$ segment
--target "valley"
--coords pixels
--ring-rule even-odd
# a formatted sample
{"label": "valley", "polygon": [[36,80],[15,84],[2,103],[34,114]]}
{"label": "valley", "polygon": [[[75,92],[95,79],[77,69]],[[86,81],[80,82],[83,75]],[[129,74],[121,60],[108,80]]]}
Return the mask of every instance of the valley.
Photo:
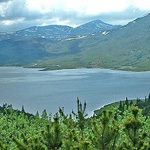
{"label": "valley", "polygon": [[[0,40],[0,66],[21,66],[35,68],[45,68],[44,70],[72,69],[77,68],[106,68],[123,70],[140,71],[150,71],[150,45],[149,47],[150,38],[149,34],[150,30],[150,14],[148,14],[131,22],[124,26],[115,26],[107,24],[99,20],[88,23],[80,26],[74,29],[70,27],[66,26],[55,26],[37,27],[33,27],[24,30],[18,31],[12,34],[5,35],[5,40],[3,35],[1,33]],[[50,35],[52,36],[50,39]]]}

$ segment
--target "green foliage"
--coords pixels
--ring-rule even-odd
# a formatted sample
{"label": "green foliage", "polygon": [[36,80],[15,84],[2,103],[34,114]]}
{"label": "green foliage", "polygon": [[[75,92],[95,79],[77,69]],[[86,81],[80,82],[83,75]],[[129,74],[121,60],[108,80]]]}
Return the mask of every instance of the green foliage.
{"label": "green foliage", "polygon": [[137,99],[136,107],[137,105],[138,107],[138,108],[142,109],[142,113],[143,115],[148,117],[149,115],[150,117],[150,95],[149,93],[147,98],[145,95],[145,100],[141,100]]}
{"label": "green foliage", "polygon": [[[78,67],[93,68],[110,68],[124,70],[141,71],[150,70],[150,52],[149,54],[150,48],[149,44],[150,42],[149,28],[150,22],[150,14],[147,16],[136,20],[136,24],[132,22],[127,25],[120,28],[121,29],[114,30],[106,35],[99,33],[80,39],[68,40],[64,40],[57,42],[52,43],[48,41],[43,42],[41,45],[45,45],[43,49],[52,54],[56,57],[48,57],[32,63],[27,66],[32,67],[37,67],[46,68],[46,70],[57,69],[80,68]],[[38,65],[34,66],[35,62]]]}
{"label": "green foliage", "polygon": [[138,115],[139,109],[136,107],[132,106],[131,109],[132,115],[131,117],[127,117],[125,120],[124,125],[125,129],[124,127],[125,132],[128,137],[128,144],[131,143],[132,147],[135,148],[139,149],[144,145],[144,141],[147,136],[147,134],[139,130],[141,129],[143,125],[142,121],[139,120]]}
{"label": "green foliage", "polygon": [[2,145],[1,141],[0,144],[0,150],[8,150],[8,149],[7,145]]}
{"label": "green foliage", "polygon": [[79,128],[81,132],[82,138],[83,136],[83,132],[85,124],[85,116],[86,118],[87,114],[85,114],[86,107],[86,103],[85,102],[83,107],[82,104],[77,97],[77,115],[73,110],[72,112],[73,114],[76,118],[78,125]]}
{"label": "green foliage", "polygon": [[23,141],[19,141],[14,135],[12,139],[16,144],[18,149],[21,150],[45,150],[45,145],[43,145],[39,137],[37,136],[33,137],[28,139],[24,134],[21,135],[23,139]]}
{"label": "green foliage", "polygon": [[119,127],[115,124],[112,116],[112,112],[110,111],[103,110],[101,118],[100,117],[99,121],[95,120],[93,123],[92,133],[92,137],[91,137],[93,145],[94,145],[95,149],[107,150],[111,149],[109,150],[114,150],[116,145],[116,143],[118,136],[119,132],[118,134]]}
{"label": "green foliage", "polygon": [[118,102],[118,104],[113,104],[108,107],[104,107],[102,111],[100,116],[97,116],[89,118],[86,117],[86,103],[81,103],[77,97],[77,111],[75,114],[74,110],[70,115],[65,115],[63,109],[59,109],[59,113],[56,113],[53,117],[47,114],[46,110],[44,110],[40,118],[38,111],[35,116],[34,116],[23,111],[14,110],[11,105],[4,104],[3,107],[0,107],[0,150],[150,150],[150,119],[148,115],[146,117],[142,115],[142,110],[133,105],[145,106],[145,103],[148,104],[148,101],[144,101],[140,100],[136,104],[134,100],[131,106],[131,100],[126,99],[125,101]]}
{"label": "green foliage", "polygon": [[47,148],[47,150],[52,150],[59,149],[60,146],[61,148],[62,142],[61,131],[59,123],[59,117],[57,113],[54,117],[54,122],[48,122],[46,126],[46,130],[43,130],[42,133],[43,141]]}

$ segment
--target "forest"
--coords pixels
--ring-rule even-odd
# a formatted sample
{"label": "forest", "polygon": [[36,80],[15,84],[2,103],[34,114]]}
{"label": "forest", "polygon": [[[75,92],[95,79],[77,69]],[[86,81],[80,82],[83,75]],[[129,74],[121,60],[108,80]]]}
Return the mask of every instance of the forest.
{"label": "forest", "polygon": [[137,98],[136,100],[129,100],[127,99],[116,103],[102,108],[95,113],[92,117],[88,117],[86,113],[86,109],[87,105],[86,102],[82,103],[77,97],[77,110],[73,111],[69,114],[65,114],[63,109],[59,108],[59,112],[53,115],[47,113],[45,109],[40,116],[38,112],[34,115],[27,113],[23,106],[21,111],[13,109],[12,105],[3,104],[0,108],[0,150],[149,150],[150,148],[150,94],[143,100]]}

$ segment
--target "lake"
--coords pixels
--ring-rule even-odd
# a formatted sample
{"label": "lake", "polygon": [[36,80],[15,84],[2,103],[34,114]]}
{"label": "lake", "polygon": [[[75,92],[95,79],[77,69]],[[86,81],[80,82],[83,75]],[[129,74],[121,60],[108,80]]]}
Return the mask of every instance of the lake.
{"label": "lake", "polygon": [[64,107],[66,113],[72,112],[72,109],[76,110],[76,98],[78,97],[82,102],[87,101],[87,113],[91,115],[93,110],[97,109],[106,104],[116,101],[123,100],[127,97],[130,99],[137,98],[143,98],[149,94],[150,90],[150,72],[134,72],[120,71],[105,69],[71,69],[67,70],[45,71],[39,71],[39,69],[33,69],[17,67],[0,67],[0,106],[4,103],[12,104],[14,108],[19,109],[24,105],[26,111],[34,114],[37,110],[41,113],[45,109],[47,109],[47,112],[56,113],[59,107]]}

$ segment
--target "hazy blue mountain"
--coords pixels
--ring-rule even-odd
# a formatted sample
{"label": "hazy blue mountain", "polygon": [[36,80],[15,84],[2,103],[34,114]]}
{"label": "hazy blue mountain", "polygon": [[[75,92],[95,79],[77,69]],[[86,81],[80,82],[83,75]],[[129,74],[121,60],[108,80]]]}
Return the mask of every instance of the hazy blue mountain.
{"label": "hazy blue mountain", "polygon": [[59,25],[51,25],[49,26],[37,26],[33,27],[23,30],[15,32],[15,37],[21,37],[25,36],[27,38],[43,38],[56,39],[60,39],[68,37],[68,34],[69,36],[72,29],[72,27]]}
{"label": "hazy blue mountain", "polygon": [[82,25],[78,27],[74,28],[74,30],[72,30],[72,35],[84,35],[93,34],[104,31],[108,31],[114,29],[115,29],[120,26],[115,25],[117,26],[109,24],[102,22],[104,21],[98,20],[94,20],[96,21],[92,21]]}
{"label": "hazy blue mountain", "polygon": [[0,33],[0,38],[1,40],[8,39],[31,39],[42,38],[51,39],[56,41],[57,40],[65,39],[69,37],[77,37],[81,35],[89,35],[89,34],[101,32],[107,30],[111,30],[117,27],[119,26],[117,26],[111,25],[103,22],[99,20],[95,20],[97,21],[93,21],[80,26],[76,28],[73,28],[68,26],[58,25],[40,26],[36,26],[21,30],[11,33],[5,34],[7,33]]}
{"label": "hazy blue mountain", "polygon": [[3,65],[24,65],[32,62],[38,59],[41,59],[49,55],[51,54],[49,53],[48,53],[44,50],[43,50],[41,45],[39,44],[41,43],[35,43],[31,41],[30,42],[26,41],[17,41],[9,39],[10,40],[6,40],[0,41],[0,64]]}
{"label": "hazy blue mountain", "polygon": [[51,25],[49,26],[36,26],[21,30],[11,33],[8,33],[7,35],[0,37],[3,39],[29,39],[42,38],[55,39],[57,40],[68,37],[68,34],[69,36],[71,29],[72,31],[72,27],[59,25]]}

